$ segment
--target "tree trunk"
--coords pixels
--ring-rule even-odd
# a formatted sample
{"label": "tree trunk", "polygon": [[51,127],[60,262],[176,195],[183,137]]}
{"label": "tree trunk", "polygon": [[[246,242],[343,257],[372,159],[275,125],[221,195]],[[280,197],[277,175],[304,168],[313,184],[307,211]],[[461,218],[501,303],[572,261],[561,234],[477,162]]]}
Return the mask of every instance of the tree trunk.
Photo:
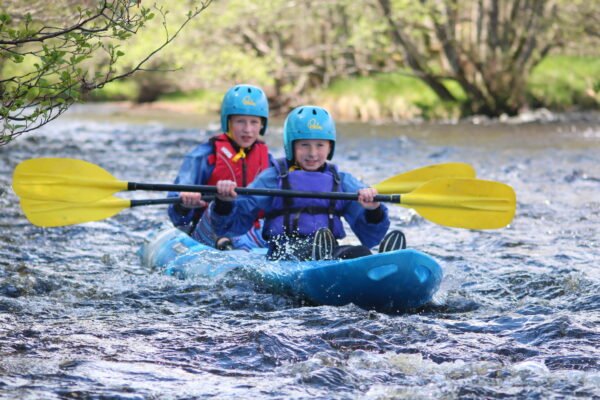
{"label": "tree trunk", "polygon": [[429,68],[426,59],[424,59],[410,39],[403,31],[401,27],[393,18],[391,14],[391,5],[389,0],[378,0],[384,16],[390,27],[391,36],[393,41],[399,48],[403,50],[404,58],[408,65],[413,71],[415,75],[428,85],[443,101],[456,101],[455,98]]}
{"label": "tree trunk", "polygon": [[[557,27],[549,22],[556,19],[556,5],[554,0],[515,0],[510,8],[498,0],[454,0],[422,1],[420,12],[425,15],[433,28],[430,35],[424,35],[428,41],[414,42],[418,35],[406,33],[424,29],[416,24],[404,26],[409,19],[402,16],[403,10],[393,10],[389,0],[376,0],[388,25],[391,40],[403,50],[405,64],[419,77],[443,100],[455,100],[441,82],[441,77],[455,80],[463,90],[467,98],[464,104],[469,113],[479,113],[492,116],[517,113],[524,103],[527,80],[534,66],[545,57],[556,41]],[[431,52],[430,40],[436,41],[442,49],[443,62],[435,63],[436,57]],[[441,71],[437,75],[431,71]]]}

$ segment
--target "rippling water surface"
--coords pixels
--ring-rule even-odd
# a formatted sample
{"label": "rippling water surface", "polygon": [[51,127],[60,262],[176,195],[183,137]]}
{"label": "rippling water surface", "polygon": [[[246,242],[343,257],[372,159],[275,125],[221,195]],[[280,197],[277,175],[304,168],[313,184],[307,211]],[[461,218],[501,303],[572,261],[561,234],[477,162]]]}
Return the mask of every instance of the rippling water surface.
{"label": "rippling water surface", "polygon": [[[303,307],[291,298],[264,293],[240,278],[229,277],[217,282],[174,279],[142,268],[136,251],[151,232],[168,225],[164,207],[149,207],[127,210],[110,219],[76,226],[42,229],[27,223],[10,186],[13,168],[24,159],[44,156],[81,158],[101,166],[123,181],[172,182],[184,154],[216,124],[201,123],[195,128],[172,117],[167,125],[153,116],[134,121],[117,120],[92,108],[100,118],[89,119],[73,114],[0,149],[0,397],[5,398],[290,398],[432,398],[600,398],[600,126],[598,117],[545,124],[515,124],[391,126],[340,125],[336,162],[370,184],[426,164],[462,160],[475,166],[479,177],[506,182],[515,188],[518,198],[517,216],[509,228],[490,231],[473,231],[440,227],[399,206],[392,209],[393,225],[406,233],[410,245],[439,259],[446,277],[434,303],[408,315],[385,315],[353,307]],[[281,156],[281,128],[275,123],[268,137],[276,155]],[[134,193],[135,198],[161,197],[161,193]]]}

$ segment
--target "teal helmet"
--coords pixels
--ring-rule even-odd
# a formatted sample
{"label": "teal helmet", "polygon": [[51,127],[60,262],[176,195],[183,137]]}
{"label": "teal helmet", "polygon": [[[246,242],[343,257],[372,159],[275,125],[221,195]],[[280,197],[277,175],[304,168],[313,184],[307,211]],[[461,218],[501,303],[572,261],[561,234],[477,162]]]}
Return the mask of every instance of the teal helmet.
{"label": "teal helmet", "polygon": [[267,126],[269,110],[268,101],[264,91],[255,86],[244,84],[239,84],[229,89],[224,96],[221,107],[221,126],[222,132],[228,132],[228,120],[231,115],[248,115],[261,117],[263,120],[263,126],[260,132],[261,136],[265,133]]}
{"label": "teal helmet", "polygon": [[321,107],[309,105],[307,106],[301,106],[294,109],[289,113],[284,123],[283,134],[283,139],[286,158],[292,161],[294,157],[293,146],[293,142],[297,140],[306,139],[319,139],[331,141],[331,149],[327,159],[331,160],[333,156],[335,147],[336,135],[335,123],[328,111]]}

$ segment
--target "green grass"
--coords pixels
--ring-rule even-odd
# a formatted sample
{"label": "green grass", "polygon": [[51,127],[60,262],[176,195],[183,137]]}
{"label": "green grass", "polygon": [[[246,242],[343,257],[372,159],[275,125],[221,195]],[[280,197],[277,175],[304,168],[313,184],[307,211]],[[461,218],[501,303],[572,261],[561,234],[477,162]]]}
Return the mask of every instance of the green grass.
{"label": "green grass", "polygon": [[100,89],[92,91],[90,94],[90,100],[95,101],[134,101],[137,99],[139,92],[139,87],[137,83],[129,78],[125,80],[112,82],[107,84]]}
{"label": "green grass", "polygon": [[552,109],[565,110],[576,107],[583,108],[597,108],[600,102],[600,57],[563,56],[562,55],[548,57],[535,68],[528,84],[529,101]]}
{"label": "green grass", "polygon": [[160,101],[177,102],[191,102],[197,104],[198,106],[218,109],[222,100],[224,93],[210,90],[199,90],[184,92],[179,91],[166,94],[160,97]]}
{"label": "green grass", "polygon": [[[374,114],[375,119],[392,117],[396,119],[413,118],[421,118],[429,119],[458,117],[460,104],[450,104],[442,102],[428,86],[419,79],[402,70],[401,72],[380,74],[369,77],[338,80],[325,90],[315,94],[315,99],[325,99],[325,102],[337,110],[336,114],[348,119],[355,119],[369,113]],[[462,91],[454,82],[448,81],[446,85],[459,101],[465,99]],[[351,110],[343,110],[340,108],[346,107],[350,105]]]}
{"label": "green grass", "polygon": [[[181,103],[192,104],[194,108],[208,114],[214,113],[219,111],[220,103],[224,94],[216,91],[198,90],[185,92],[175,92],[164,94],[159,97],[159,101],[174,103]],[[139,94],[139,84],[133,80],[125,80],[123,81],[117,81],[106,85],[101,89],[92,92],[90,99],[92,101],[136,101]]]}

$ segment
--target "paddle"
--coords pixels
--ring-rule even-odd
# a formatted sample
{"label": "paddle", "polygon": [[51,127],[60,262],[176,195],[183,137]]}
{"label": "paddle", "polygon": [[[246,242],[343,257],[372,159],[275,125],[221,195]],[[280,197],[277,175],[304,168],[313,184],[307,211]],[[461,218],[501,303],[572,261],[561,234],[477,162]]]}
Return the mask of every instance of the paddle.
{"label": "paddle", "polygon": [[[151,184],[120,181],[104,169],[94,164],[82,160],[63,158],[40,158],[22,161],[15,169],[13,176],[13,189],[19,197],[38,200],[63,200],[71,202],[89,202],[103,199],[119,191],[132,190],[180,191],[201,192],[215,192],[202,186]],[[475,178],[475,171],[470,165],[463,163],[447,163],[428,166],[394,176],[374,186],[380,194],[408,193],[428,181],[438,178]]]}
{"label": "paddle", "polygon": [[397,194],[408,193],[414,190],[423,184],[429,181],[440,178],[476,178],[476,173],[473,167],[469,164],[457,162],[449,162],[451,163],[435,164],[423,167],[394,176],[374,185],[379,194]]}
{"label": "paddle", "polygon": [[132,207],[159,204],[175,204],[182,200],[178,197],[162,199],[134,200],[125,199],[114,196],[110,196],[106,198],[85,203],[62,200],[53,201],[51,200],[39,200],[23,198],[20,199],[21,207],[26,217],[33,225],[45,227],[54,227],[78,224],[86,222],[97,221],[111,217],[117,214],[124,209]]}
{"label": "paddle", "polygon": [[[441,225],[472,229],[492,229],[504,227],[514,218],[516,200],[514,191],[510,186],[497,182],[474,179],[441,178],[426,183],[408,194],[380,195],[375,196],[375,201],[395,203],[408,208],[414,208],[422,217]],[[53,200],[21,198],[21,205],[28,219],[35,225],[48,227],[69,225],[108,218],[126,208],[151,204],[170,204],[178,202],[179,198],[147,200],[128,200],[112,197],[85,203],[59,199]],[[236,188],[236,192],[240,194],[288,197],[304,197],[349,200],[357,200],[357,193],[325,192],[310,192],[274,189]],[[193,189],[216,193],[216,186],[188,186],[184,189],[179,185],[153,185],[162,188],[154,190],[170,190],[175,186],[181,190]]]}

